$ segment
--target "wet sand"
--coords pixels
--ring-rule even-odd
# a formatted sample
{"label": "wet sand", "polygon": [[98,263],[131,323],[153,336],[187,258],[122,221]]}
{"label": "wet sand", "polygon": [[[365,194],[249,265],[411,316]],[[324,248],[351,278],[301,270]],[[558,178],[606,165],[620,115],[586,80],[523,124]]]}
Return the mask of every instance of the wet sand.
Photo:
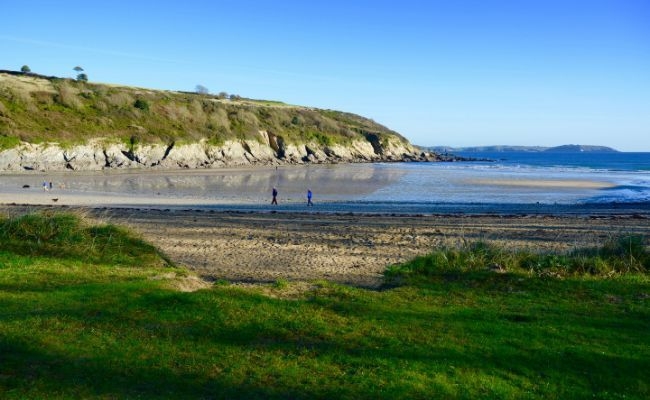
{"label": "wet sand", "polygon": [[573,188],[596,189],[613,188],[615,185],[610,182],[567,179],[472,179],[466,181],[467,184],[478,185],[486,185],[512,187],[545,188]]}
{"label": "wet sand", "polygon": [[564,216],[542,215],[406,215],[302,212],[240,212],[203,209],[111,207],[1,205],[0,214],[13,215],[42,210],[82,212],[93,220],[128,226],[161,249],[176,262],[208,280],[225,279],[233,282],[254,283],[272,282],[281,279],[296,281],[326,280],[363,287],[379,287],[382,282],[382,273],[388,265],[406,261],[440,246],[454,245],[481,240],[513,248],[525,248],[538,251],[561,250],[597,245],[621,234],[632,233],[650,237],[650,216],[636,214]]}

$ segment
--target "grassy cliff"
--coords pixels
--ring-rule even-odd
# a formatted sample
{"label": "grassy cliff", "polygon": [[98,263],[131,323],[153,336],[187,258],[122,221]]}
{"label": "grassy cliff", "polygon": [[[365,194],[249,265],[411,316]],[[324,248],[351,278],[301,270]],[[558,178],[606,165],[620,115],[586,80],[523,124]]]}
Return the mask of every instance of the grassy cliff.
{"label": "grassy cliff", "polygon": [[409,143],[395,132],[367,118],[343,112],[288,105],[283,103],[240,98],[228,99],[208,94],[166,91],[85,82],[11,71],[0,71],[0,150],[15,147],[21,142],[36,143],[56,142],[64,146],[83,144],[94,138],[124,143],[154,144],[159,143],[191,143],[204,139],[216,146],[230,140],[258,139],[260,131],[266,131],[283,138],[287,143],[300,143],[315,142],[325,146],[335,144],[346,144],[358,139],[379,143],[389,140]]}

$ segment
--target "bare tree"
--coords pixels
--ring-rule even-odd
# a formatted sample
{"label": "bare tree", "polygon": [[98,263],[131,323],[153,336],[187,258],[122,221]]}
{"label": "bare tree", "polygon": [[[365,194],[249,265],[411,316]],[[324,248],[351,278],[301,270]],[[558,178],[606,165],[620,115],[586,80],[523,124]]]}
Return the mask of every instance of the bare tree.
{"label": "bare tree", "polygon": [[207,94],[209,93],[209,89],[206,87],[200,84],[197,84],[195,88],[196,93],[201,94]]}

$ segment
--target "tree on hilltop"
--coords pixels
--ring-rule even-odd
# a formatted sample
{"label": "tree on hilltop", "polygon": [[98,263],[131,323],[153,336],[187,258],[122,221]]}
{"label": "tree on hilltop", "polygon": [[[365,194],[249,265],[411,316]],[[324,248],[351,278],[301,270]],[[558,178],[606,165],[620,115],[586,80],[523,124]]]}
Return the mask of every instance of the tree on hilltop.
{"label": "tree on hilltop", "polygon": [[200,84],[197,84],[195,88],[196,93],[201,94],[207,94],[209,93],[209,89],[206,87]]}
{"label": "tree on hilltop", "polygon": [[81,72],[85,70],[80,66],[76,66],[72,69],[78,73],[76,79],[79,81],[86,82],[88,81],[88,77],[87,74]]}
{"label": "tree on hilltop", "polygon": [[31,71],[30,67],[27,65],[23,65],[21,68],[21,72],[26,73],[30,73]]}

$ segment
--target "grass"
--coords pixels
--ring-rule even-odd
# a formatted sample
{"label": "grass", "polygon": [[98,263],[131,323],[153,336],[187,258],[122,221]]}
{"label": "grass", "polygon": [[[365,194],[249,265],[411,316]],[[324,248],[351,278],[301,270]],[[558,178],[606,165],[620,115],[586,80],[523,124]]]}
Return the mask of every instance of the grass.
{"label": "grass", "polygon": [[387,280],[396,282],[404,280],[411,283],[461,273],[481,273],[487,269],[501,273],[508,272],[541,276],[568,277],[574,276],[581,277],[586,275],[597,276],[609,276],[632,272],[645,273],[650,272],[650,256],[643,237],[632,235],[625,235],[611,240],[599,248],[576,249],[567,254],[547,253],[537,253],[529,251],[514,251],[479,242],[459,248],[444,248],[436,250],[428,255],[419,257],[408,263],[389,267],[386,272]]}
{"label": "grass", "polygon": [[[0,220],[0,399],[279,398],[375,398],[552,398],[644,399],[650,395],[647,373],[650,366],[650,285],[646,264],[630,261],[628,239],[601,249],[588,249],[587,254],[615,264],[599,272],[576,269],[557,275],[542,272],[555,265],[531,269],[521,254],[479,245],[466,249],[445,249],[447,259],[459,259],[455,264],[439,264],[440,254],[388,269],[387,277],[394,287],[380,292],[319,282],[296,296],[296,283],[280,280],[268,287],[243,289],[219,280],[211,289],[188,293],[176,292],[161,275],[183,276],[184,272],[168,264],[157,250],[120,227],[87,225],[78,216],[40,214]],[[632,258],[647,260],[648,252],[642,241]],[[496,253],[505,274],[488,271]],[[91,252],[99,246],[112,257]],[[571,260],[584,254],[559,256]],[[464,253],[464,262],[453,253]]]}
{"label": "grass", "polygon": [[352,139],[365,140],[363,133],[369,132],[396,141],[407,142],[402,136],[371,120],[357,115],[288,105],[274,101],[243,99],[235,101],[225,100],[209,94],[150,90],[132,87],[99,84],[0,70],[0,150],[17,146],[21,141],[35,143],[53,142],[68,146],[87,143],[91,138],[119,142],[136,135],[140,138],[140,144],[176,143],[193,143],[205,138],[214,144],[237,139],[256,140],[261,129],[279,136],[287,143],[303,143],[313,140],[326,144],[344,142]]}

